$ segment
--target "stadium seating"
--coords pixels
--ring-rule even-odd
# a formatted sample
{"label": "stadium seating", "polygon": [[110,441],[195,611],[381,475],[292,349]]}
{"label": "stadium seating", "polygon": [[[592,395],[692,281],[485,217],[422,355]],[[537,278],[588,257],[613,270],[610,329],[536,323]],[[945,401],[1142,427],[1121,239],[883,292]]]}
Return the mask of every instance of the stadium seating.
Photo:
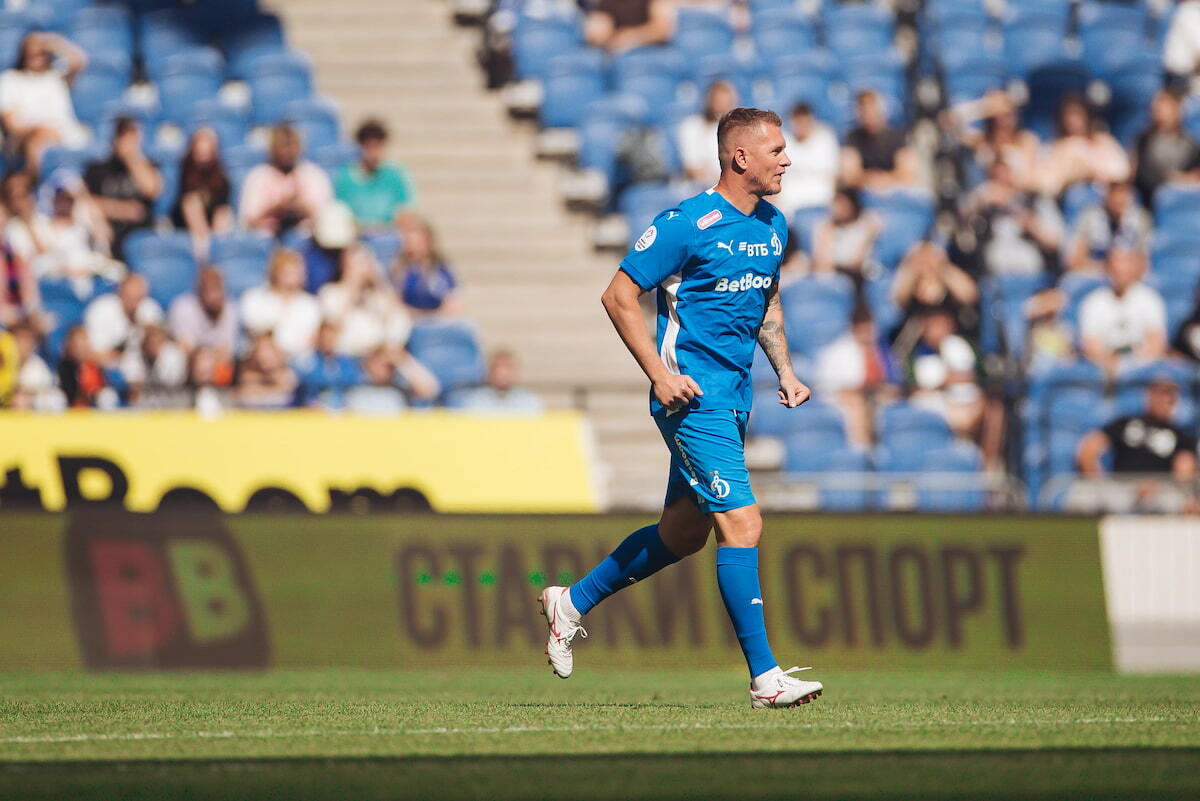
{"label": "stadium seating", "polygon": [[232,297],[238,297],[247,289],[264,284],[267,278],[267,264],[275,242],[268,235],[248,232],[223,234],[213,239],[210,258],[213,265],[223,276],[226,292]]}
{"label": "stadium seating", "polygon": [[178,295],[191,291],[195,284],[197,268],[190,236],[184,231],[164,233],[145,230],[130,234],[124,244],[125,258],[130,269],[144,276],[149,284],[151,296],[164,308]]}
{"label": "stadium seating", "polygon": [[414,327],[408,345],[409,350],[415,358],[430,369],[437,378],[444,393],[463,387],[482,383],[485,372],[483,355],[474,331],[469,324],[453,321],[423,321]]}
{"label": "stadium seating", "polygon": [[807,276],[783,287],[780,292],[789,344],[793,351],[811,359],[823,347],[848,330],[853,307],[854,289],[849,279],[839,274]]}

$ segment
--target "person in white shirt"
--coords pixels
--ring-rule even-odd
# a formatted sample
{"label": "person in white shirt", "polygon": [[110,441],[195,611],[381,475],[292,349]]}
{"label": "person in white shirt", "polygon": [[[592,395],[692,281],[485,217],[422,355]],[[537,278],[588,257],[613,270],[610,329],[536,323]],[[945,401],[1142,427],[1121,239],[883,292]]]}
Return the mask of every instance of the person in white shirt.
{"label": "person in white shirt", "polygon": [[361,358],[382,344],[394,348],[403,346],[408,339],[412,324],[393,289],[385,282],[381,270],[369,251],[361,245],[353,245],[343,251],[341,259],[341,278],[337,281],[326,284],[317,292],[323,319],[337,324],[339,329],[336,351]]}
{"label": "person in white shirt", "polygon": [[716,80],[708,88],[703,113],[689,116],[681,122],[677,132],[681,159],[688,179],[709,186],[715,184],[719,177],[719,164],[714,155],[717,151],[717,124],[724,114],[738,105],[737,91],[731,83],[723,80]]}
{"label": "person in white shirt", "polygon": [[1165,303],[1158,292],[1141,282],[1146,260],[1144,252],[1124,246],[1115,246],[1109,251],[1107,264],[1110,285],[1092,291],[1084,298],[1079,311],[1079,332],[1084,356],[1102,367],[1109,375],[1113,375],[1130,361],[1150,361],[1164,356],[1167,348],[1167,319]]}
{"label": "person in white shirt", "polygon": [[[68,85],[87,64],[85,52],[57,33],[34,32],[25,36],[21,43],[19,57],[16,65],[0,74],[0,116],[11,147],[24,155],[30,168],[35,172],[40,168],[41,157],[48,146],[58,144],[77,149],[87,144],[88,136],[75,115]],[[62,67],[55,64],[55,57],[62,58]]]}
{"label": "person in white shirt", "polygon": [[507,349],[499,349],[492,354],[489,363],[487,382],[484,386],[462,391],[452,404],[459,408],[483,412],[526,414],[540,414],[544,409],[544,403],[537,394],[528,389],[518,386],[519,370],[515,354]]}
{"label": "person in white shirt", "polygon": [[270,333],[275,343],[287,359],[311,350],[321,319],[320,305],[315,297],[305,291],[305,268],[302,256],[297,251],[280,248],[272,256],[267,285],[252,288],[243,294],[240,305],[240,316],[247,331],[254,335]]}
{"label": "person in white shirt", "polygon": [[146,326],[160,324],[163,319],[163,312],[158,303],[148,296],[148,285],[145,277],[132,272],[124,278],[115,293],[108,293],[96,298],[87,306],[84,316],[84,324],[90,346],[101,363],[107,366],[116,363],[124,352],[141,348],[141,329]]}
{"label": "person in white shirt", "polygon": [[1164,66],[1167,72],[1187,78],[1193,77],[1200,68],[1200,0],[1182,0],[1170,23],[1164,43],[1163,52]]}
{"label": "person in white shirt", "polygon": [[786,151],[792,162],[782,183],[782,191],[771,200],[789,219],[797,209],[828,206],[833,199],[839,162],[839,144],[836,136],[830,127],[816,119],[808,103],[800,102],[794,108],[791,115],[791,133],[785,136]]}

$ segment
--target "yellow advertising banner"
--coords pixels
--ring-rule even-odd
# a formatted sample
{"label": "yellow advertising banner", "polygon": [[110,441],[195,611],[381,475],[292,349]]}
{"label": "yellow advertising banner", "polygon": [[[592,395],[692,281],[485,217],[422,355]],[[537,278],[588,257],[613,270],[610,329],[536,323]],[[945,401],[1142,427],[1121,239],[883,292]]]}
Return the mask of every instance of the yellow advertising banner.
{"label": "yellow advertising banner", "polygon": [[165,498],[210,502],[226,512],[254,511],[275,505],[314,512],[410,509],[414,498],[440,512],[586,512],[598,509],[588,428],[581,414],[560,411],[531,417],[470,415],[437,411],[390,418],[374,418],[309,411],[231,414],[209,420],[189,412],[97,413],[83,411],[54,416],[14,413],[0,414],[0,508],[34,507],[53,511],[107,500],[133,511],[154,511]]}

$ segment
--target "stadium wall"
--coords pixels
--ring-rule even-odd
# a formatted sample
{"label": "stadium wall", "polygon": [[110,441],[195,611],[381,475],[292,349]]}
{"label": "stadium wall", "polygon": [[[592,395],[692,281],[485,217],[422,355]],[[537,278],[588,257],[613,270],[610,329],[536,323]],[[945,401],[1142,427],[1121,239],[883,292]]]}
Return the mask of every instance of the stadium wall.
{"label": "stadium wall", "polygon": [[[435,668],[448,666],[541,668],[544,627],[536,611],[535,596],[544,584],[571,581],[643,519],[610,516],[150,515],[100,508],[67,515],[9,515],[0,519],[0,621],[0,670],[309,667]],[[775,649],[782,659],[836,668],[1037,669],[1107,669],[1111,667],[1096,521],[1064,518],[774,516],[763,556],[765,607]],[[587,618],[590,637],[580,643],[580,664],[585,670],[652,665],[737,666],[741,658],[717,593],[711,559],[701,555],[614,596]]]}
{"label": "stadium wall", "polygon": [[388,511],[390,507],[426,504],[438,512],[567,513],[596,511],[599,503],[589,429],[582,415],[566,411],[534,416],[473,415],[435,411],[385,418],[342,416],[316,411],[233,413],[211,420],[189,412],[150,412],[126,415],[74,412],[56,416],[15,413],[0,415],[0,508],[27,507],[56,511],[72,506],[114,503],[134,511],[153,512],[166,500],[215,506],[229,513],[281,508],[312,511]]}

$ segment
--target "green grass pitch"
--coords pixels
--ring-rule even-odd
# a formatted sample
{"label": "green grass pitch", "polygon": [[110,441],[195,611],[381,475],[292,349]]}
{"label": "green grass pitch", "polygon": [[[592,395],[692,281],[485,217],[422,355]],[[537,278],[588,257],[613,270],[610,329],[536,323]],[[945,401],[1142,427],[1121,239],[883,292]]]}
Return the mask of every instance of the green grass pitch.
{"label": "green grass pitch", "polygon": [[588,673],[585,665],[570,681],[556,680],[547,671],[457,674],[345,671],[116,675],[61,674],[0,677],[0,798],[125,798],[522,798],[950,798],[1177,798],[1200,797],[1200,677],[1124,677],[1102,674],[992,674],[856,673],[821,672],[827,691],[816,703],[790,710],[749,710],[740,672],[665,671]]}

